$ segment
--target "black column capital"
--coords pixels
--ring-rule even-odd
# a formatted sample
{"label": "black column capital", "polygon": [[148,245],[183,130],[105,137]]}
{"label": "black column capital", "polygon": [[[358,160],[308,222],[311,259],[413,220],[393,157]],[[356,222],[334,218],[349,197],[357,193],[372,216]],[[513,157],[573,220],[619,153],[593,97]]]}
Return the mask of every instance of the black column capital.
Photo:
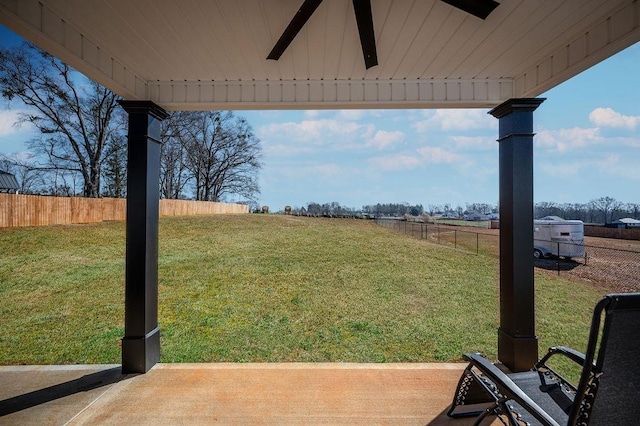
{"label": "black column capital", "polygon": [[512,112],[532,112],[536,110],[542,102],[546,101],[546,98],[512,98],[497,106],[488,112],[490,114],[499,119]]}
{"label": "black column capital", "polygon": [[148,114],[161,121],[168,118],[169,114],[166,110],[155,103],[151,101],[145,100],[120,100],[119,103],[126,112],[130,114]]}

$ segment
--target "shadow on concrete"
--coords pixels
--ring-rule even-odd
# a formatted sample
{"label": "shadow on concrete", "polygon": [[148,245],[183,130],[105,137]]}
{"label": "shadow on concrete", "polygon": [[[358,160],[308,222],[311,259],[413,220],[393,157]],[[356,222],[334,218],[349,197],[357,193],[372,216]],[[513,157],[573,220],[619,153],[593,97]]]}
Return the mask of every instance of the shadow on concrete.
{"label": "shadow on concrete", "polygon": [[[469,426],[473,425],[477,418],[477,416],[462,417],[452,418],[447,415],[449,408],[444,409],[438,416],[431,421],[426,424],[426,426]],[[481,424],[486,425],[491,425],[494,420],[495,422],[495,417],[490,416]]]}
{"label": "shadow on concrete", "polygon": [[135,375],[123,374],[120,366],[89,374],[73,380],[30,392],[0,401],[0,417],[5,416],[26,409],[79,393],[88,391],[116,383],[120,381],[134,376]]}

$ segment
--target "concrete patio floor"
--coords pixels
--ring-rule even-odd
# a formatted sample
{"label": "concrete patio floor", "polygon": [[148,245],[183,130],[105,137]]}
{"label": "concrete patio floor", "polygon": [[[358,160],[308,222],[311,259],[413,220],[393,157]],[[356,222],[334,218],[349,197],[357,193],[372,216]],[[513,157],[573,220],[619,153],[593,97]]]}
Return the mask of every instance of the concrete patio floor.
{"label": "concrete patio floor", "polygon": [[120,365],[28,366],[0,366],[0,425],[27,424],[50,425],[115,424],[153,425],[176,424],[249,424],[400,425],[466,425],[473,422],[468,419],[455,420],[447,418],[446,413],[464,365],[448,363],[414,364],[296,363],[267,364],[158,364],[145,375],[121,375]]}

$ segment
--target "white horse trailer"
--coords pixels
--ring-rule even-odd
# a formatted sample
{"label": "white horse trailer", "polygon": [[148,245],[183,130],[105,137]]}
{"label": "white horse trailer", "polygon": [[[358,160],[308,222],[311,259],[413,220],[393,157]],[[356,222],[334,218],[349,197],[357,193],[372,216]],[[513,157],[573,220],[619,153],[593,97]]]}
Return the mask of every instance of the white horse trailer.
{"label": "white horse trailer", "polygon": [[534,257],[539,258],[553,255],[568,258],[585,256],[584,243],[584,223],[579,220],[534,220]]}

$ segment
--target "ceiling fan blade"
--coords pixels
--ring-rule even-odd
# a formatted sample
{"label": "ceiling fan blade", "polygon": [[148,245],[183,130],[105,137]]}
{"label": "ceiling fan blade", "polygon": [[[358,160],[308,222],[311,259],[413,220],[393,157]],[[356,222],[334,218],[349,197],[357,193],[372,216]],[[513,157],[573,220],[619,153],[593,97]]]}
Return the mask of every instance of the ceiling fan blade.
{"label": "ceiling fan blade", "polygon": [[486,19],[489,15],[499,4],[499,3],[493,0],[442,0],[442,1],[477,17],[482,19]]}
{"label": "ceiling fan blade", "polygon": [[370,0],[353,0],[353,4],[362,48],[365,65],[367,70],[372,67],[378,65],[375,37],[372,13]]}
{"label": "ceiling fan blade", "polygon": [[292,19],[287,27],[267,57],[269,59],[278,60],[302,28],[323,0],[305,0],[300,8]]}

